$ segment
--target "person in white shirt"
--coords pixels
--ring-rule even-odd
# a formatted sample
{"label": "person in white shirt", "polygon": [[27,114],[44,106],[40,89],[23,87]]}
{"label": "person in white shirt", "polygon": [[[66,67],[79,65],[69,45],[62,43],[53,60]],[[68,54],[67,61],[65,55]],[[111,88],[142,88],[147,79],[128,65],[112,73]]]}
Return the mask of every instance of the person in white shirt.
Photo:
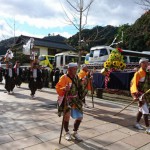
{"label": "person in white shirt", "polygon": [[5,72],[4,70],[5,84],[5,89],[6,89],[8,94],[13,94],[14,93],[13,90],[15,86],[15,72],[13,67],[12,69],[12,63],[8,62],[7,61]]}
{"label": "person in white shirt", "polygon": [[38,68],[38,64],[37,63],[33,63],[33,67],[30,68],[29,75],[28,80],[29,78],[29,89],[31,90],[31,94],[30,94],[32,98],[35,98],[35,93],[38,88],[39,82],[41,82],[41,72]]}

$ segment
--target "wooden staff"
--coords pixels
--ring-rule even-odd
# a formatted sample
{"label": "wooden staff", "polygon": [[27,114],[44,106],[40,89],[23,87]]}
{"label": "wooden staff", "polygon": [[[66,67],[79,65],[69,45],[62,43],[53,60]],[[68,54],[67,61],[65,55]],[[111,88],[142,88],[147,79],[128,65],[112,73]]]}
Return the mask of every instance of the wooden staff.
{"label": "wooden staff", "polygon": [[59,140],[59,145],[61,143],[61,139],[64,126],[64,121],[66,110],[67,102],[67,98],[68,92],[66,92],[63,100],[64,102],[64,106],[63,115],[62,122],[60,135]]}
{"label": "wooden staff", "polygon": [[93,90],[93,80],[92,78],[90,82],[91,86],[91,91],[92,101],[93,109],[94,107],[94,103]]}
{"label": "wooden staff", "polygon": [[115,116],[122,112],[124,110],[136,101],[134,100],[126,106],[121,110],[115,114],[113,115]]}
{"label": "wooden staff", "polygon": [[[113,115],[116,116],[117,115],[128,107],[136,101],[134,100],[126,106],[121,110],[115,114]],[[143,96],[148,93],[150,92],[150,89],[146,91],[142,96]]]}

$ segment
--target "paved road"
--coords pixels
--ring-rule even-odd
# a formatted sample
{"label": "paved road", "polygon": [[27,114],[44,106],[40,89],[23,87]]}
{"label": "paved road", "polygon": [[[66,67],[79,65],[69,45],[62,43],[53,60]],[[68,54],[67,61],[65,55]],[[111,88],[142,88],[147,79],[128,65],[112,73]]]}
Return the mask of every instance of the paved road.
{"label": "paved road", "polygon": [[[59,150],[57,149],[66,150],[109,150],[132,150],[136,149],[145,150],[150,150],[150,135],[145,134],[143,130],[140,132],[133,128],[133,126],[137,109],[136,107],[130,107],[124,111],[118,116],[114,116],[114,114],[123,108],[126,105],[121,103],[116,103],[101,99],[94,98],[95,104],[94,108],[90,107],[89,109],[85,108],[84,111],[84,119],[80,127],[79,133],[85,141],[79,143],[79,142],[73,140],[69,142],[64,139],[64,135],[62,138],[61,144],[58,144],[61,125],[62,117],[57,117],[57,112],[56,105],[57,95],[54,89],[50,89],[46,88],[41,91],[37,91],[36,95],[36,99],[30,99],[30,92],[28,89],[26,84],[23,84],[21,88],[14,88],[14,95],[8,95],[4,88],[4,84],[0,84],[0,150]],[[92,106],[91,99],[90,97],[86,97],[89,106]],[[70,125],[70,132],[73,128],[73,120],[71,120]]]}

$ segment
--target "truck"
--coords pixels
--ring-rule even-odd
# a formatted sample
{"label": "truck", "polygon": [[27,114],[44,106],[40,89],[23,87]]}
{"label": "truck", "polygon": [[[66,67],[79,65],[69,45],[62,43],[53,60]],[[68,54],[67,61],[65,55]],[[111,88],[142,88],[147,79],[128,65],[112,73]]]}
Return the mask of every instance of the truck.
{"label": "truck", "polygon": [[[113,48],[109,46],[94,46],[96,47],[91,47],[90,52],[90,53],[86,55],[86,62],[88,62],[87,65],[89,69],[93,69],[94,68],[98,69],[102,69],[103,67],[104,62],[108,59],[109,55],[114,48]],[[128,50],[124,50],[123,48],[122,54],[124,57],[124,62],[125,62],[127,66],[125,70],[127,71],[128,70],[134,70],[132,69],[139,66],[138,62],[139,60],[139,59],[143,57],[150,58],[150,54],[146,52],[140,52]]]}
{"label": "truck", "polygon": [[[40,65],[49,67],[50,68],[50,72],[53,68],[57,68],[59,69],[64,71],[62,72],[66,72],[67,66],[70,62],[78,62],[79,58],[78,53],[70,51],[66,51],[68,52],[58,53],[54,55],[56,56],[50,55],[41,55],[38,57],[39,63]],[[85,56],[82,56],[81,59],[81,64],[83,64],[85,59]]]}
{"label": "truck", "polygon": [[[71,62],[78,62],[79,58],[78,53],[72,52],[73,51],[69,51],[67,52],[59,53],[55,55],[55,67],[61,69],[59,70],[63,70],[63,72],[66,72],[67,68],[67,65]],[[83,64],[85,59],[85,56],[82,56],[81,59],[81,64]]]}

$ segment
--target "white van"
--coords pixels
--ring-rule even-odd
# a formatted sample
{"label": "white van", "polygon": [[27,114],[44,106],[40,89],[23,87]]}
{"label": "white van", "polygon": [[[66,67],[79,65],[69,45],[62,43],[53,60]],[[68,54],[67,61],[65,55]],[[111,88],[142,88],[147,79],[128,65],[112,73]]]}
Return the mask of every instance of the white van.
{"label": "white van", "polygon": [[108,46],[95,46],[97,47],[93,47],[90,49],[89,62],[90,63],[100,63],[105,62],[108,58],[109,55],[113,49],[112,47]]}
{"label": "white van", "polygon": [[[79,57],[78,53],[73,52],[69,51],[70,52],[59,53],[55,55],[55,67],[61,69],[59,70],[63,70],[65,73],[67,69],[67,65],[71,62],[73,62],[78,63]],[[85,56],[82,56],[81,59],[81,64],[83,64],[85,59]]]}

